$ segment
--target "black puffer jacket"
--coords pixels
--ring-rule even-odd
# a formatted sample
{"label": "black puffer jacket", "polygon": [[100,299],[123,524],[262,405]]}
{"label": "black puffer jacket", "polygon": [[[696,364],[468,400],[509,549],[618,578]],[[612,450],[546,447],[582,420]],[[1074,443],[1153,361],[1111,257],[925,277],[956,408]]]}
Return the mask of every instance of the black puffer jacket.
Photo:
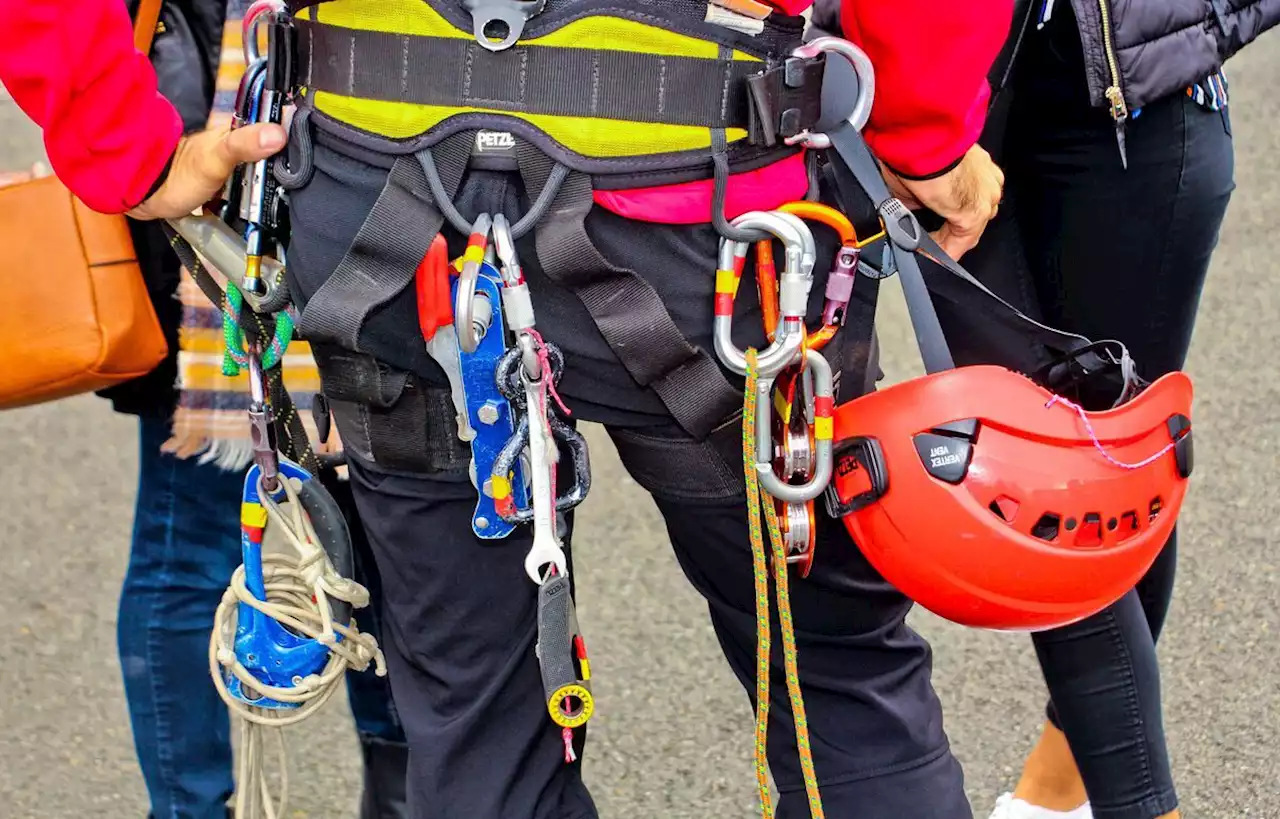
{"label": "black puffer jacket", "polygon": [[[212,108],[221,49],[226,0],[166,0],[161,11],[160,22],[150,55],[157,73],[159,91],[180,111],[186,131],[203,130]],[[139,260],[156,312],[169,343],[170,354],[157,368],[147,375],[100,392],[101,396],[111,400],[116,411],[138,415],[168,415],[176,403],[177,354],[181,307],[175,296],[181,267],[157,223],[130,222],[130,226]],[[127,0],[132,15],[136,13],[139,0]]]}
{"label": "black puffer jacket", "polygon": [[1070,0],[1081,32],[1089,91],[1094,106],[1107,107],[1115,119],[1202,80],[1220,69],[1230,57],[1280,21],[1280,0]]}
{"label": "black puffer jacket", "polygon": [[[1093,106],[1108,108],[1118,118],[1172,93],[1178,93],[1218,71],[1228,59],[1267,30],[1280,23],[1280,0],[1070,0],[1079,27],[1086,63],[1086,78]],[[1000,86],[1016,53],[1020,32],[1035,24],[1045,8],[1045,0],[1015,0],[1014,22],[1007,47],[992,72],[993,86]],[[838,32],[840,0],[814,0],[812,24],[828,32]]]}

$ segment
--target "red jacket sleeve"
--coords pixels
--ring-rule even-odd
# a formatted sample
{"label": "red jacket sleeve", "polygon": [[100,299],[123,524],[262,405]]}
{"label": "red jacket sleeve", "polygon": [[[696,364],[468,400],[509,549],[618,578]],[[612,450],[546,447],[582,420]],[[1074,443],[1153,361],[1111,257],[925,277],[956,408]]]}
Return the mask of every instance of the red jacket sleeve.
{"label": "red jacket sleeve", "polygon": [[978,139],[983,128],[990,92],[987,76],[1010,31],[1014,0],[842,0],[841,22],[846,38],[860,46],[870,58],[876,71],[875,103],[864,134],[871,149],[883,162],[904,176],[919,178],[935,176],[950,170]]}
{"label": "red jacket sleeve", "polygon": [[0,78],[18,106],[42,128],[49,162],[63,183],[88,206],[103,213],[121,213],[143,202],[166,169],[182,132],[182,122],[175,108],[157,92],[157,79],[148,59],[134,48],[132,26],[125,3],[120,0],[0,0]]}

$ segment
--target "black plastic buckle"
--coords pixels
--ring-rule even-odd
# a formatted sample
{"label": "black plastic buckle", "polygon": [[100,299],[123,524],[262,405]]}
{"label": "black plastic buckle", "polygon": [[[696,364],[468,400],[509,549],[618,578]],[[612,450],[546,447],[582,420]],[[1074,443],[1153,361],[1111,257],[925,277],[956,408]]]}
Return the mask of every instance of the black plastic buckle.
{"label": "black plastic buckle", "polygon": [[871,484],[871,488],[845,501],[841,501],[834,479],[827,489],[824,498],[828,514],[835,520],[871,505],[884,497],[889,488],[889,476],[882,447],[875,438],[855,437],[839,442],[834,449],[835,475],[839,477],[860,468],[865,471]]}
{"label": "black plastic buckle", "polygon": [[822,86],[825,73],[825,55],[811,59],[788,57],[781,65],[747,78],[748,139],[750,144],[773,147],[816,126],[821,116]]}
{"label": "black plastic buckle", "polygon": [[1087,410],[1094,411],[1115,408],[1131,400],[1148,387],[1149,383],[1137,374],[1135,363],[1122,343],[1115,340],[1106,340],[1082,345],[1044,366],[1030,375],[1033,381],[1058,395],[1071,399]]}
{"label": "black plastic buckle", "polygon": [[915,215],[897,198],[891,198],[880,204],[877,209],[889,239],[896,246],[912,253],[919,248],[922,238],[923,230]]}
{"label": "black plastic buckle", "polygon": [[277,92],[287,97],[293,94],[296,80],[296,30],[290,17],[284,14],[272,14],[267,23],[268,39],[265,90]]}

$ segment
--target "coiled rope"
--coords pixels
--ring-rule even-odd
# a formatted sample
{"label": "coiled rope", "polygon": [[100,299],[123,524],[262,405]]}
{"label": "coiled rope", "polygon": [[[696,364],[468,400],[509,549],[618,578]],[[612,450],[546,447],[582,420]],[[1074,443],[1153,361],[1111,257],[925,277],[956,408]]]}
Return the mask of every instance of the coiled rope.
{"label": "coiled rope", "polygon": [[773,499],[759,486],[755,460],[756,419],[757,351],[750,347],[746,352],[746,379],[743,414],[743,453],[748,509],[748,524],[752,544],[757,625],[757,673],[755,749],[755,766],[763,819],[773,819],[773,807],[768,781],[767,738],[771,672],[771,630],[769,596],[769,572],[760,520],[760,508],[763,504],[770,539],[784,660],[785,678],[794,718],[799,756],[812,819],[825,819],[814,765],[807,721],[799,679],[797,653],[789,595],[788,563]]}
{"label": "coiled rope", "polygon": [[[281,819],[286,815],[288,794],[287,759],[282,729],[310,717],[343,687],[346,671],[364,672],[372,662],[379,677],[386,674],[384,658],[373,636],[359,632],[354,617],[347,625],[331,622],[329,597],[344,601],[359,609],[368,604],[368,591],[358,583],[338,575],[326,558],[319,539],[301,505],[295,480],[280,478],[289,509],[282,508],[259,483],[259,495],[268,517],[263,539],[281,534],[296,554],[280,551],[261,555],[266,601],[259,600],[247,588],[244,564],[237,568],[216,612],[209,650],[210,672],[219,694],[234,715],[241,719],[241,746],[237,778],[236,819]],[[247,605],[299,635],[313,638],[329,647],[329,659],[321,673],[294,679],[291,687],[275,687],[259,681],[237,660],[234,645],[240,602]],[[254,692],[278,702],[300,704],[296,709],[269,709],[249,705],[230,694],[223,676],[228,672]],[[278,743],[279,797],[274,799],[267,781],[265,739],[268,732],[274,732]]]}

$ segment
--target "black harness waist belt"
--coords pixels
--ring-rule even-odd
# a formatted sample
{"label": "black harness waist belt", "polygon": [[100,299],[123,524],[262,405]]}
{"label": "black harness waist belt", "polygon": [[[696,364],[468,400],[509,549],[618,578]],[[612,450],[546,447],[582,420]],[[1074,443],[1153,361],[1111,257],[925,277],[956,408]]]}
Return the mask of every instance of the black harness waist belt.
{"label": "black harness waist belt", "polygon": [[752,121],[746,79],[767,69],[766,63],[726,59],[708,59],[601,49],[518,45],[500,53],[489,52],[472,39],[395,34],[296,20],[298,85],[307,89],[363,99],[452,107],[469,107],[525,114],[590,117],[660,124],[747,129]]}

